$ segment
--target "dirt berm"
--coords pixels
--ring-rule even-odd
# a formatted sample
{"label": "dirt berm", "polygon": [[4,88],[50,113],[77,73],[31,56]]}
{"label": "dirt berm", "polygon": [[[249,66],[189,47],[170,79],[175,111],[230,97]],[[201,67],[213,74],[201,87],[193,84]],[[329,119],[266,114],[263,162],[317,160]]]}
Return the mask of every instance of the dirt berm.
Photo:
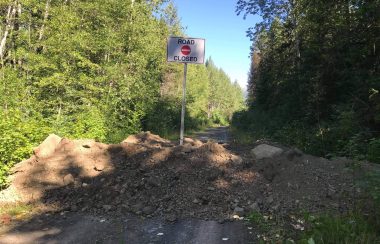
{"label": "dirt berm", "polygon": [[48,206],[58,211],[84,212],[113,215],[134,214],[148,217],[161,216],[169,221],[173,221],[180,217],[193,217],[223,221],[231,218],[235,215],[243,216],[253,211],[270,212],[284,215],[299,210],[314,212],[329,210],[348,211],[351,207],[353,197],[358,190],[353,183],[353,175],[347,167],[350,161],[344,160],[332,161],[299,153],[293,155],[291,149],[273,158],[255,159],[248,152],[236,155],[219,144],[211,141],[204,143],[198,140],[186,138],[184,146],[177,146],[171,142],[149,132],[145,132],[129,137],[119,144],[108,145],[91,140],[71,140],[51,135],[35,150],[35,154],[29,159],[17,164],[13,169],[11,190],[18,196],[18,200]]}

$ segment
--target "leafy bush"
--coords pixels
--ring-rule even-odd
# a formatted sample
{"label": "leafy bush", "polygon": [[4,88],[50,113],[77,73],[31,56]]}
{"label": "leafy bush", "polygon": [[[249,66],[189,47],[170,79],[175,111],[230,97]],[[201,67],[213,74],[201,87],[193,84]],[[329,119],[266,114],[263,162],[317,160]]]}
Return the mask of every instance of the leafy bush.
{"label": "leafy bush", "polygon": [[352,113],[341,112],[335,120],[327,121],[322,121],[318,124],[313,125],[306,121],[300,120],[287,120],[283,118],[277,113],[258,109],[243,111],[234,114],[232,124],[236,135],[248,134],[253,140],[262,139],[268,139],[276,141],[289,146],[295,146],[308,153],[324,157],[333,156],[345,156],[359,160],[368,159],[373,162],[380,162],[380,140],[364,128],[360,128],[356,122],[350,120],[352,117]]}
{"label": "leafy bush", "polygon": [[28,117],[24,117],[20,110],[9,110],[8,112],[0,111],[0,135],[2,135],[0,138],[0,189],[5,187],[7,184],[7,178],[9,169],[16,163],[24,159],[30,155],[34,146],[46,136],[48,132],[42,120],[38,118]]}

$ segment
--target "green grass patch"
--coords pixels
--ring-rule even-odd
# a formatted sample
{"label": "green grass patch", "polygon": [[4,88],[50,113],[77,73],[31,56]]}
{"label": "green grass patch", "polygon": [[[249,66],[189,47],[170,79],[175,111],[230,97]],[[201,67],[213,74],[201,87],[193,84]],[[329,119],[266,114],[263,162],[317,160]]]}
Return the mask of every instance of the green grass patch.
{"label": "green grass patch", "polygon": [[299,243],[306,244],[320,243],[327,244],[365,244],[380,243],[380,229],[369,220],[371,219],[359,214],[349,214],[351,215],[343,216],[322,215],[316,217],[312,215],[306,216],[306,222],[308,226]]}

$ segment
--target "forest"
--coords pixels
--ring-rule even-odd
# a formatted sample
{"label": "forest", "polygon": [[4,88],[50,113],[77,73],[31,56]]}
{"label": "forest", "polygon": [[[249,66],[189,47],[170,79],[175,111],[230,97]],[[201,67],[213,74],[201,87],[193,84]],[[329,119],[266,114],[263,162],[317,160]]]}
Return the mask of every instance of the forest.
{"label": "forest", "polygon": [[[234,17],[245,18],[254,15],[261,19],[246,32],[252,46],[247,52],[251,65],[247,71],[248,83],[246,98],[241,87],[209,56],[204,64],[188,65],[185,128],[189,136],[192,132],[219,131],[225,141],[192,137],[183,145],[178,145],[182,95],[183,64],[166,62],[167,41],[169,36],[188,37],[173,0],[0,0],[0,228],[0,243],[4,233],[20,238],[37,236],[33,243],[50,238],[76,238],[73,226],[82,226],[79,236],[108,238],[107,228],[126,238],[131,216],[138,221],[135,227],[145,229],[128,236],[145,238],[142,231],[148,231],[157,239],[196,233],[208,236],[220,234],[214,241],[236,240],[225,236],[229,231],[239,238],[249,238],[260,243],[380,243],[380,0],[235,0]],[[182,219],[200,220],[181,229]],[[89,216],[92,222],[70,222]],[[151,231],[152,219],[161,227]],[[108,224],[120,218],[116,228]],[[37,150],[51,149],[47,156]],[[88,235],[85,226],[95,232]],[[171,226],[174,232],[160,226]],[[61,225],[67,220],[69,228]]]}
{"label": "forest", "polygon": [[363,0],[321,1],[308,1],[300,0],[274,1],[238,0],[236,13],[244,16],[255,14],[262,16],[262,20],[247,32],[253,43],[251,53],[251,66],[248,83],[248,110],[236,114],[234,118],[234,129],[255,138],[269,138],[287,145],[294,145],[307,152],[328,158],[342,156],[380,163],[380,57],[379,53],[380,39],[380,2]]}
{"label": "forest", "polygon": [[[148,130],[163,136],[175,136],[179,131],[179,125],[181,108],[183,68],[181,64],[166,63],[166,42],[170,35],[178,36],[185,35],[175,8],[171,2],[158,0],[142,1],[137,0],[127,1],[114,0],[102,1],[72,1],[2,0],[0,4],[0,136],[0,187],[5,186],[7,173],[14,163],[18,162],[31,154],[33,148],[51,133],[68,138],[93,138],[99,141],[110,143],[118,143],[131,134]],[[210,56],[205,65],[192,65],[188,70],[186,130],[194,130],[213,124],[227,124],[234,112],[244,107],[243,91],[238,84],[231,81],[227,74],[214,63]]]}

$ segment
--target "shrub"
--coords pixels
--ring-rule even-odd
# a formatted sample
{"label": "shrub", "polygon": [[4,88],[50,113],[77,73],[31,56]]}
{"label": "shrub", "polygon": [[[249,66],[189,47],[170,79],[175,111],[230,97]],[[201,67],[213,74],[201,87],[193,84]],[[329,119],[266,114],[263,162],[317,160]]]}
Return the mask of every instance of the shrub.
{"label": "shrub", "polygon": [[8,173],[11,167],[16,163],[28,157],[32,152],[33,147],[45,137],[48,133],[47,128],[41,118],[27,117],[19,110],[10,110],[6,112],[0,110],[0,135],[2,135],[0,138],[0,189],[6,187]]}

